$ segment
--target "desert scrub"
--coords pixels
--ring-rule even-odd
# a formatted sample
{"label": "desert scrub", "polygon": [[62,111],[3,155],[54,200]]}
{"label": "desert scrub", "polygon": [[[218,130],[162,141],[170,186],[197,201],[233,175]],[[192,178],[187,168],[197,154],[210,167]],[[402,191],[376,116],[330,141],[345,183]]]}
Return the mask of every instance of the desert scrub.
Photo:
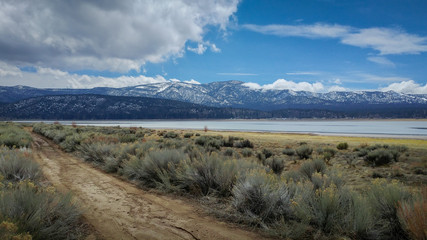
{"label": "desert scrub", "polygon": [[168,131],[170,132],[166,132],[163,136],[165,138],[179,138],[179,136],[176,132],[172,131]]}
{"label": "desert scrub", "polygon": [[275,174],[280,175],[283,171],[285,166],[284,161],[284,159],[277,157],[273,157],[272,159],[270,158],[267,162],[267,164],[272,170]]}
{"label": "desert scrub", "polygon": [[195,134],[193,133],[185,133],[184,136],[184,138],[190,138]]}
{"label": "desert scrub", "polygon": [[232,201],[233,206],[241,213],[254,219],[254,221],[263,226],[266,224],[275,222],[281,218],[285,218],[291,216],[290,197],[291,197],[285,182],[274,174],[268,173],[262,169],[253,169],[255,170],[248,171],[246,175],[241,177],[237,182],[232,191],[233,196]]}
{"label": "desert scrub", "polygon": [[210,156],[205,156],[199,160],[191,161],[187,160],[180,167],[178,176],[181,188],[196,195],[213,195],[221,197],[227,197],[231,195],[231,192],[239,173],[243,174],[246,170],[259,167],[258,165],[249,161],[245,160],[226,159],[226,160],[220,158],[216,153]]}
{"label": "desert scrub", "polygon": [[295,150],[291,148],[286,148],[281,152],[285,155],[290,156],[290,157],[295,155]]}
{"label": "desert scrub", "polygon": [[427,187],[423,187],[420,195],[409,201],[405,201],[399,202],[398,212],[398,216],[401,223],[409,234],[413,239],[427,239]]}
{"label": "desert scrub", "polygon": [[10,185],[1,191],[0,198],[0,221],[7,221],[11,218],[20,231],[29,233],[33,239],[77,239],[81,236],[80,227],[80,212],[77,205],[72,201],[71,194],[63,195],[50,188],[35,187],[34,183],[27,181],[23,181],[18,183]]}
{"label": "desert scrub", "polygon": [[31,159],[30,155],[26,152],[21,151],[16,149],[9,149],[4,147],[0,147],[0,175],[3,176],[5,181],[12,182],[16,182],[24,180],[28,180],[35,181],[39,180],[41,176],[41,172],[38,164]]}
{"label": "desert scrub", "polygon": [[196,137],[195,144],[202,146],[204,146],[208,151],[217,150],[221,149],[222,146],[224,146],[224,140],[222,136],[201,136],[197,138]]}
{"label": "desert scrub", "polygon": [[392,153],[391,151],[387,149],[382,148],[380,149],[376,149],[370,152],[365,156],[364,160],[372,165],[373,167],[388,164],[392,162],[394,158]]}
{"label": "desert scrub", "polygon": [[30,234],[26,233],[18,233],[19,231],[18,227],[12,222],[6,221],[4,221],[0,223],[0,239],[7,240],[31,240],[32,238]]}
{"label": "desert scrub", "polygon": [[254,148],[254,146],[252,142],[250,140],[246,139],[245,140],[241,140],[234,142],[233,146],[237,148]]}
{"label": "desert scrub", "polygon": [[342,142],[338,144],[337,145],[337,149],[340,150],[344,150],[348,149],[348,143],[346,142]]}
{"label": "desert scrub", "polygon": [[99,164],[104,164],[107,158],[115,157],[113,155],[113,154],[118,146],[118,144],[111,143],[97,142],[84,142],[77,148],[80,153],[80,154],[85,161],[91,162]]}
{"label": "desert scrub", "polygon": [[249,148],[245,148],[241,150],[241,153],[243,157],[251,157],[253,155],[253,151]]}
{"label": "desert scrub", "polygon": [[0,146],[2,145],[6,146],[10,148],[22,148],[26,147],[26,148],[30,147],[32,140],[31,136],[25,131],[14,124],[12,123],[0,123]]}
{"label": "desert scrub", "polygon": [[308,144],[304,144],[302,145],[296,149],[296,153],[300,159],[306,159],[310,158],[313,151],[313,148],[307,145]]}
{"label": "desert scrub", "polygon": [[410,192],[406,190],[402,184],[395,180],[389,183],[384,179],[376,178],[378,179],[373,180],[371,185],[367,193],[367,198],[374,214],[382,226],[379,230],[381,231],[381,235],[386,239],[403,239],[407,238],[407,233],[399,220],[398,211],[399,203],[413,200],[413,197]]}
{"label": "desert scrub", "polygon": [[152,151],[147,154],[144,158],[137,158],[135,157],[128,161],[124,163],[123,171],[125,176],[132,180],[136,180],[149,187],[155,187],[164,188],[170,190],[174,188],[178,184],[177,179],[177,168],[180,163],[187,158],[185,154],[180,150],[173,150],[165,149],[167,150]]}

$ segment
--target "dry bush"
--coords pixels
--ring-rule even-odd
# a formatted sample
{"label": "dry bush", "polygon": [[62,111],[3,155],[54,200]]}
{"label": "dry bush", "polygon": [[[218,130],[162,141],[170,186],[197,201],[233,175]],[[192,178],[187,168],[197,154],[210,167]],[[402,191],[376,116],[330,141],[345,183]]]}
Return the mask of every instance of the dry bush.
{"label": "dry bush", "polygon": [[404,201],[399,203],[398,211],[398,215],[401,222],[405,227],[409,233],[412,238],[418,240],[427,240],[427,187],[423,187],[421,195],[419,198],[412,201]]}

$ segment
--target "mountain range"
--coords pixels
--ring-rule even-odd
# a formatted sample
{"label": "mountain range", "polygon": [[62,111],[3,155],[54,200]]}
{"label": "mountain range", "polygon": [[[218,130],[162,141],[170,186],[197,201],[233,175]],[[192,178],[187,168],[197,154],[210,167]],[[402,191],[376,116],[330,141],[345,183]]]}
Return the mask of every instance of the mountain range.
{"label": "mountain range", "polygon": [[[214,82],[206,84],[195,84],[171,81],[120,88],[64,89],[40,89],[23,86],[7,87],[0,87],[0,115],[4,118],[35,118],[45,116],[49,111],[58,113],[54,116],[59,119],[71,118],[91,109],[84,119],[118,118],[123,119],[148,118],[223,118],[318,117],[334,118],[351,117],[406,117],[425,118],[427,114],[427,95],[404,94],[391,91],[387,92],[375,91],[341,92],[316,93],[315,92],[254,88],[249,86],[243,82],[237,81]],[[150,114],[141,114],[148,109],[143,106],[155,108],[160,115]],[[39,112],[30,113],[29,106],[40,106]],[[80,110],[74,109],[70,106],[79,106],[83,104],[85,108]],[[166,114],[167,110],[178,112],[181,114]],[[66,114],[65,109],[59,106],[68,106]],[[65,114],[61,114],[57,110],[63,110]],[[117,109],[111,106],[122,106]],[[73,99],[72,95],[80,97]],[[97,101],[103,104],[93,104]],[[87,103],[93,103],[91,108]],[[178,110],[173,107],[183,107]],[[139,108],[140,113],[136,114]],[[58,109],[54,110],[56,105]]]}

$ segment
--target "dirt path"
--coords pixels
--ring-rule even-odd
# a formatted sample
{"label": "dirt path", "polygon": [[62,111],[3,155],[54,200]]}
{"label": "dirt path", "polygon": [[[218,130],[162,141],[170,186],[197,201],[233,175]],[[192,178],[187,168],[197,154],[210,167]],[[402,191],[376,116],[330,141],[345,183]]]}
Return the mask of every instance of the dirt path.
{"label": "dirt path", "polygon": [[97,238],[108,239],[213,239],[217,240],[226,239],[262,239],[262,236],[233,227],[226,223],[198,214],[196,208],[181,200],[145,192],[131,184],[123,181],[94,168],[90,165],[62,151],[52,142],[36,134],[32,133],[34,141],[33,151],[34,157],[42,166],[43,172],[50,182],[60,190],[67,191],[72,191],[74,196],[84,208],[84,216],[97,232]]}

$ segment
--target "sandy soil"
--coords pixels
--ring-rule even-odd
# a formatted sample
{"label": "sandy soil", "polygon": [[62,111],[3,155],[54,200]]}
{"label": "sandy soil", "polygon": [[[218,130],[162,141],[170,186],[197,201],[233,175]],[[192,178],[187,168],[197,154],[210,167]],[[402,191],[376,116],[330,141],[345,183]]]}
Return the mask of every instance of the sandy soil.
{"label": "sandy soil", "polygon": [[95,232],[88,239],[213,239],[217,240],[226,239],[263,239],[263,237],[255,233],[239,229],[231,225],[203,215],[201,210],[184,200],[174,198],[146,192],[129,183],[107,174],[97,169],[77,158],[60,150],[54,143],[32,132],[34,158],[42,165],[43,173],[51,183],[61,191],[71,191],[84,210],[84,217],[93,228]]}

